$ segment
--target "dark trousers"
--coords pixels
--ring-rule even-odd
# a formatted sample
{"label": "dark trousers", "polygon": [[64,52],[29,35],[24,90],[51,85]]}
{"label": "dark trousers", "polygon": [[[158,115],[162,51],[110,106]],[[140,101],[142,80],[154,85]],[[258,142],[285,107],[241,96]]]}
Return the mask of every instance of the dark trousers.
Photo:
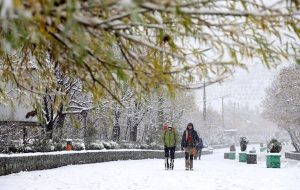
{"label": "dark trousers", "polygon": [[171,157],[171,159],[174,159],[175,155],[175,147],[165,147],[164,149],[166,159],[167,158]]}
{"label": "dark trousers", "polygon": [[202,152],[202,148],[201,147],[198,151],[198,158],[201,159]]}

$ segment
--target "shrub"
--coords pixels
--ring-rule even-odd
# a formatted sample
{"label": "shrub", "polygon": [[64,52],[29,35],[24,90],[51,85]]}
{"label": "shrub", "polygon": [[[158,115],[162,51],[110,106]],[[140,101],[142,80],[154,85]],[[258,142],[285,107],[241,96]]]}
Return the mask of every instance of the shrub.
{"label": "shrub", "polygon": [[82,143],[72,142],[72,150],[81,151],[79,150],[84,150],[85,148],[85,147],[84,143]]}
{"label": "shrub", "polygon": [[122,149],[134,149],[135,147],[135,145],[127,142],[122,142],[120,145]]}
{"label": "shrub", "polygon": [[163,150],[164,148],[164,146],[163,145],[159,143],[159,144],[154,142],[149,145],[149,149],[156,150]]}
{"label": "shrub", "polygon": [[145,144],[141,144],[140,148],[143,149],[149,149],[149,145]]}
{"label": "shrub", "polygon": [[117,142],[111,141],[109,142],[110,144],[111,149],[119,149],[120,147],[120,146]]}
{"label": "shrub", "polygon": [[247,147],[248,141],[246,137],[241,137],[240,140],[240,147],[241,151],[246,151]]}
{"label": "shrub", "polygon": [[35,151],[32,147],[28,146],[27,145],[24,149],[24,152],[27,153],[34,153]]}
{"label": "shrub", "polygon": [[281,151],[282,147],[281,143],[276,139],[272,138],[274,139],[271,139],[267,146],[268,148],[268,152],[273,153],[279,153]]}
{"label": "shrub", "polygon": [[60,151],[65,150],[65,146],[61,143],[57,142],[59,143],[55,143],[53,144],[54,148],[54,151]]}
{"label": "shrub", "polygon": [[99,142],[101,143],[90,143],[88,147],[87,146],[87,150],[99,150],[104,149],[104,147],[103,143]]}
{"label": "shrub", "polygon": [[235,151],[236,151],[235,145],[231,145],[230,147],[230,151],[234,152]]}
{"label": "shrub", "polygon": [[110,143],[108,142],[103,142],[103,144],[106,150],[107,149],[112,149],[112,147]]}
{"label": "shrub", "polygon": [[32,142],[32,146],[31,147],[34,151],[39,152],[49,152],[54,150],[50,149],[53,147],[53,141],[48,139],[42,138],[40,139],[36,139]]}
{"label": "shrub", "polygon": [[230,146],[229,149],[231,152],[235,152],[236,148],[235,150],[235,145],[234,144]]}

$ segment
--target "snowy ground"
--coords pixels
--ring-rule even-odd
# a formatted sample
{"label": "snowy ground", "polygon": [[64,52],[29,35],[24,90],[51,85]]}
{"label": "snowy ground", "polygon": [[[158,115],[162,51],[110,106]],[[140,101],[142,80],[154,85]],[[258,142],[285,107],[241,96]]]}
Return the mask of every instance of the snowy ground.
{"label": "snowy ground", "polygon": [[61,189],[66,190],[81,190],[85,189],[90,190],[152,190],[185,189],[220,190],[300,190],[300,162],[286,159],[282,159],[282,168],[278,169],[274,169],[266,168],[265,160],[263,153],[258,156],[259,160],[257,165],[250,165],[231,160],[224,160],[223,155],[225,149],[215,150],[213,155],[204,155],[201,160],[195,160],[195,171],[184,171],[184,159],[175,159],[175,168],[172,172],[164,170],[164,161],[160,159],[155,159],[132,161],[117,161],[94,164],[68,166],[55,169],[27,172],[23,172],[0,177],[0,190],[57,190]]}

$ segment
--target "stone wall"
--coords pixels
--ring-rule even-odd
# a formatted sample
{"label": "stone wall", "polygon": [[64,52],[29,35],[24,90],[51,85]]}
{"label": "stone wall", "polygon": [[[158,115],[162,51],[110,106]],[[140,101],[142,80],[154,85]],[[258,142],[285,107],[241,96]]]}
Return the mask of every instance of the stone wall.
{"label": "stone wall", "polygon": [[285,152],[285,158],[293,159],[296,160],[300,160],[300,153],[290,152]]}
{"label": "stone wall", "polygon": [[[125,160],[132,160],[160,158],[164,158],[164,154],[163,151],[143,150],[127,150],[123,151],[119,150],[111,150],[107,151],[75,151],[60,153],[49,153],[39,154],[39,153],[15,155],[11,156],[0,156],[0,176],[18,172],[23,171],[28,171],[48,169],[69,165],[82,164],[104,162],[108,161]],[[178,150],[175,157],[180,158],[184,157],[184,152]],[[213,152],[204,150],[202,154],[210,154]]]}

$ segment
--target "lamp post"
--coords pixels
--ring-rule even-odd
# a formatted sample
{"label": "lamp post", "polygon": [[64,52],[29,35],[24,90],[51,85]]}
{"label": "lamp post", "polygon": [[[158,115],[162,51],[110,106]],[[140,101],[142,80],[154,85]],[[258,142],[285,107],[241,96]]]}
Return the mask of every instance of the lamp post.
{"label": "lamp post", "polygon": [[225,95],[221,97],[222,101],[222,125],[223,131],[225,129],[225,125],[224,116],[224,98],[228,97],[229,95],[230,97],[230,94],[226,94],[228,95]]}
{"label": "lamp post", "polygon": [[204,79],[203,92],[203,120],[205,124],[206,127],[206,114],[207,116],[206,111],[206,86],[205,81]]}
{"label": "lamp post", "polygon": [[83,122],[84,132],[84,142],[86,149],[88,145],[87,136],[87,117],[88,113],[87,110],[83,110],[82,109],[81,114],[83,118]]}

